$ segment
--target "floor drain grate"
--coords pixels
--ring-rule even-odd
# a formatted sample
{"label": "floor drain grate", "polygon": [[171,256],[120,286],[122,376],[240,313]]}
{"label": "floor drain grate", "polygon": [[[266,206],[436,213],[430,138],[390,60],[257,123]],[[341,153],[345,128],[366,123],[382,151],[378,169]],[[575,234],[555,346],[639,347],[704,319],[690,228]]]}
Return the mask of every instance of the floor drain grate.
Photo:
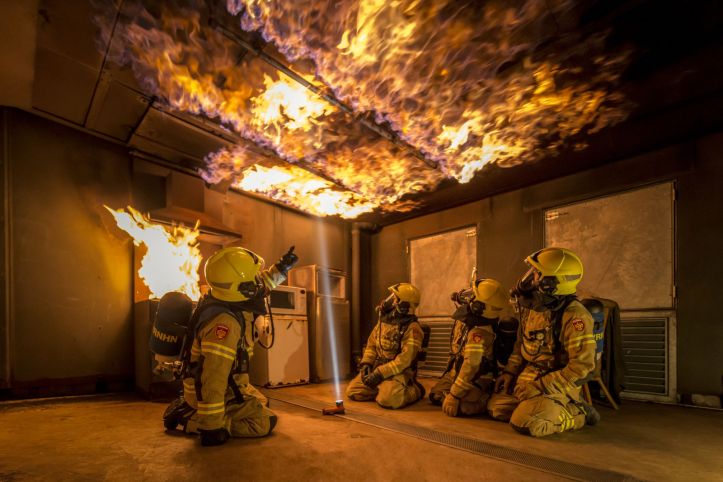
{"label": "floor drain grate", "polygon": [[[355,412],[336,417],[366,424],[442,445],[493,458],[510,463],[547,472],[576,480],[591,481],[635,481],[639,479],[617,472],[604,470],[537,455],[450,433],[443,432],[385,418],[380,416],[367,413]],[[329,405],[321,402],[280,393],[276,391],[263,390],[265,395],[270,399],[313,410],[319,411]]]}

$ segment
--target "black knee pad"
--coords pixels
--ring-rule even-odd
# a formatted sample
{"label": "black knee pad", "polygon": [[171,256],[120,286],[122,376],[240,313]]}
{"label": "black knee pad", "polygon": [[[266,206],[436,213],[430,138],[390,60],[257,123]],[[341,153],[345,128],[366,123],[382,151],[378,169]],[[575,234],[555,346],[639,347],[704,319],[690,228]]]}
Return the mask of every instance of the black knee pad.
{"label": "black knee pad", "polygon": [[510,424],[514,430],[521,434],[526,435],[531,435],[531,433],[528,427],[523,427],[515,425],[511,423]]}
{"label": "black knee pad", "polygon": [[434,405],[439,406],[441,406],[443,402],[443,394],[439,392],[431,392],[428,397],[430,402]]}
{"label": "black knee pad", "polygon": [[426,390],[425,388],[420,382],[415,379],[414,378],[414,383],[417,387],[420,392],[420,399],[424,398],[426,394]]}
{"label": "black knee pad", "polygon": [[271,415],[270,418],[270,427],[268,432],[267,435],[271,433],[275,427],[277,423],[278,419],[276,415]]}

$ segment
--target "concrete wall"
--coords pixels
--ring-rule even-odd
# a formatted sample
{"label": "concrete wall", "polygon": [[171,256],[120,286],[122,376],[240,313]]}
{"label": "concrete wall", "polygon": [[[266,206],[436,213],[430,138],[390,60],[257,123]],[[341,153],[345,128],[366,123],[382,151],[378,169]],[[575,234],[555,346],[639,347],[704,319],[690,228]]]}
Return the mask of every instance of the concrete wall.
{"label": "concrete wall", "polygon": [[[125,148],[17,110],[0,108],[0,158],[3,168],[5,203],[9,216],[2,216],[2,225],[8,239],[2,273],[10,273],[11,283],[0,283],[9,302],[0,322],[2,347],[0,388],[10,387],[15,395],[40,395],[87,392],[132,387],[133,359],[133,245],[130,237],[119,229],[101,205],[116,207],[145,202],[152,194],[153,186],[145,186],[134,179],[132,159]],[[229,191],[223,198],[223,221],[242,234],[242,245],[259,253],[271,265],[292,245],[296,245],[301,264],[325,264],[349,272],[350,239],[348,223],[318,219]],[[328,260],[319,250],[318,236],[325,236],[329,247]]]}
{"label": "concrete wall", "polygon": [[66,128],[15,110],[6,110],[7,145],[6,152],[9,178],[6,193],[9,206],[9,251],[5,268],[9,274],[10,305],[5,320],[10,330],[10,363],[12,387],[30,394],[39,387],[52,386],[61,393],[72,393],[74,385],[92,389],[99,380],[99,385],[121,383],[132,372],[131,327],[132,254],[128,242],[112,234],[112,223],[103,212],[102,204],[123,205],[130,203],[131,170],[128,157],[122,149]]}
{"label": "concrete wall", "polygon": [[[478,265],[481,272],[510,286],[525,270],[524,257],[543,245],[543,208],[611,193],[662,180],[675,180],[677,184],[677,319],[678,393],[720,394],[723,370],[723,325],[720,321],[720,283],[723,278],[723,259],[721,255],[723,238],[723,133],[683,145],[675,146],[573,175],[385,227],[380,233],[372,236],[371,277],[372,299],[378,300],[385,296],[387,286],[408,278],[408,257],[405,250],[408,239],[470,225],[478,225]],[[362,336],[367,335],[372,311],[367,307],[364,326]]]}
{"label": "concrete wall", "polygon": [[[243,237],[240,244],[252,250],[264,258],[267,266],[277,261],[292,245],[296,246],[295,252],[299,257],[298,266],[316,264],[343,270],[348,274],[350,269],[350,232],[348,223],[320,219],[289,210],[230,191],[226,197],[224,205],[224,223],[241,233]],[[328,253],[321,253],[319,240],[322,235],[327,241]]]}

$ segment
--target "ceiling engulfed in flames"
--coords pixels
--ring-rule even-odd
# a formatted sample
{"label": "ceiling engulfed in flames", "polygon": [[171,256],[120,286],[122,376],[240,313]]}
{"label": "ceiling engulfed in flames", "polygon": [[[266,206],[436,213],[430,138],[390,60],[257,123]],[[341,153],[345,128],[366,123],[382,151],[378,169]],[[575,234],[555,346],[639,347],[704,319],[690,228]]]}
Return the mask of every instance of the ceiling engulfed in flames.
{"label": "ceiling engulfed in flames", "polygon": [[554,155],[565,145],[584,149],[583,136],[624,120],[631,106],[618,91],[618,82],[629,57],[626,52],[608,52],[605,31],[579,28],[579,2],[561,0],[506,2],[465,2],[433,0],[300,0],[296,1],[228,0],[225,11],[212,11],[204,2],[124,3],[121,14],[98,14],[102,44],[109,44],[112,59],[131,66],[143,88],[173,109],[214,119],[243,139],[237,146],[208,154],[202,176],[211,183],[229,179],[237,189],[253,192],[319,216],[336,215],[350,219],[371,211],[385,212],[414,209],[416,194],[435,190],[443,180],[469,181],[487,165],[508,167]]}

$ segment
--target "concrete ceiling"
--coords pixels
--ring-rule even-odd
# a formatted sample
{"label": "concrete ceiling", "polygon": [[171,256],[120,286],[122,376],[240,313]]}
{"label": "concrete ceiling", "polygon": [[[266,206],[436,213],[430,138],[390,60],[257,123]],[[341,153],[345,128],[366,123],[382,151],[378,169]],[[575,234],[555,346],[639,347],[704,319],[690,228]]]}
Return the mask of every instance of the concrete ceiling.
{"label": "concrete ceiling", "polygon": [[[447,180],[437,191],[416,196],[423,205],[413,213],[367,214],[362,220],[386,224],[590,168],[687,139],[723,127],[723,91],[723,5],[719,2],[696,2],[695,8],[650,1],[600,2],[599,16],[592,20],[612,27],[612,41],[624,45],[635,45],[635,54],[623,78],[623,92],[638,106],[625,122],[584,139],[590,147],[582,151],[564,151],[555,157],[510,168],[488,166],[466,185]],[[98,45],[97,29],[92,20],[93,8],[89,0],[40,0],[39,5],[32,2],[2,2],[2,23],[13,23],[14,29],[1,24],[6,48],[0,57],[3,74],[0,78],[0,104],[18,106],[124,145],[133,150],[158,158],[187,170],[201,168],[205,154],[242,141],[227,129],[205,118],[170,111],[143,91],[128,68],[122,68],[106,60],[108,45]]]}

